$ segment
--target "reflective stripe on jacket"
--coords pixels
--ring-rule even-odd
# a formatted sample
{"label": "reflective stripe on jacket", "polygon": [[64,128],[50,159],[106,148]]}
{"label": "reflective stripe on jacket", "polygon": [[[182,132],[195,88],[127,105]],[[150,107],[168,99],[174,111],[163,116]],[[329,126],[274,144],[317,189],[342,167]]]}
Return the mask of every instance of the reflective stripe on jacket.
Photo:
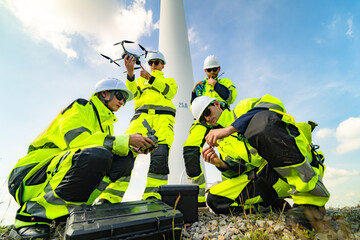
{"label": "reflective stripe on jacket", "polygon": [[237,90],[233,83],[232,83],[230,79],[226,78],[218,79],[216,79],[218,83],[226,87],[230,92],[228,99],[224,99],[217,93],[212,85],[207,84],[208,79],[206,77],[204,87],[205,90],[202,95],[207,96],[214,98],[215,98],[219,101],[223,102],[229,105],[233,103],[235,100],[237,96]]}
{"label": "reflective stripe on jacket", "polygon": [[129,90],[134,94],[135,105],[135,109],[136,109],[144,105],[155,105],[159,106],[175,108],[171,100],[173,99],[177,91],[178,86],[173,78],[164,78],[163,72],[158,70],[154,70],[150,73],[155,78],[151,85],[148,80],[144,78],[140,77],[133,81],[127,80],[126,85]]}
{"label": "reflective stripe on jacket", "polygon": [[[31,144],[29,148],[29,151],[35,150],[41,148],[57,148],[64,150],[91,145],[103,146],[109,150],[112,151],[114,139],[113,135],[113,125],[117,120],[116,116],[102,103],[98,97],[94,95],[91,97],[90,101],[83,99],[77,99],[61,112],[53,121],[44,132],[39,135]],[[100,121],[96,115],[95,109],[98,111]],[[128,148],[128,145],[123,147]]]}
{"label": "reflective stripe on jacket", "polygon": [[[70,149],[87,147],[88,146],[103,146],[112,152],[115,138],[112,134],[113,130],[112,124],[118,120],[115,116],[100,100],[97,96],[93,95],[89,101],[82,99],[77,99],[61,112],[39,136],[30,144],[28,152],[26,156],[19,160],[9,175],[9,188],[12,196],[21,183],[22,179],[29,174],[37,173],[35,170],[46,164],[55,156],[59,153]],[[123,144],[122,150],[124,155],[128,154],[129,148],[128,144],[129,140],[129,134],[118,136]],[[94,107],[98,113],[100,121],[96,115]]]}
{"label": "reflective stripe on jacket", "polygon": [[265,95],[259,99],[255,98],[244,99],[239,102],[233,110],[231,110],[225,109],[219,118],[217,122],[217,124],[221,125],[222,127],[226,127],[231,125],[236,119],[245,114],[250,110],[254,108],[255,107],[260,107],[272,109],[276,110],[280,112],[286,113],[285,107],[284,106],[282,102],[278,99],[270,95]]}

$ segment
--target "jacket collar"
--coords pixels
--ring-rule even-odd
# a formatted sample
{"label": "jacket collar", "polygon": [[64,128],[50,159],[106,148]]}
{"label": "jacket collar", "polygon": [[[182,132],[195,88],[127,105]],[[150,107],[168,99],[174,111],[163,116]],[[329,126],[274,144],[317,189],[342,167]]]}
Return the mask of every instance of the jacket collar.
{"label": "jacket collar", "polygon": [[236,120],[234,115],[233,112],[234,111],[229,111],[228,109],[224,109],[219,118],[217,122],[217,124],[221,125],[222,127],[226,127],[230,125],[235,121],[233,120]]}
{"label": "jacket collar", "polygon": [[162,71],[158,70],[153,70],[151,73],[152,76],[157,77],[163,77],[164,75],[164,73]]}
{"label": "jacket collar", "polygon": [[[216,79],[215,80],[219,81],[219,77],[218,79],[219,76],[218,76],[214,78]],[[206,77],[205,75],[205,81],[209,80],[208,79],[207,75]]]}
{"label": "jacket collar", "polygon": [[99,98],[95,95],[93,95],[90,99],[92,103],[93,103],[97,110],[99,115],[101,124],[106,125],[110,125],[116,122],[117,120],[117,119],[113,112],[104,105]]}

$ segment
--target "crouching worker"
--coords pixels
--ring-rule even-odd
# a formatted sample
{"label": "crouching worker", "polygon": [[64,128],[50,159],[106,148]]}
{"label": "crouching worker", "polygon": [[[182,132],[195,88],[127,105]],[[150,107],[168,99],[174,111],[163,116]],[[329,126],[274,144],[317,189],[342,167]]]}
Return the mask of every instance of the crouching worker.
{"label": "crouching worker", "polygon": [[119,79],[110,78],[99,81],[96,85],[95,91],[90,100],[78,99],[73,102],[61,112],[39,136],[30,144],[27,155],[18,162],[11,172],[8,181],[9,192],[15,199],[20,206],[15,218],[15,226],[22,239],[42,238],[47,239],[49,235],[49,225],[53,220],[66,216],[75,205],[86,204],[91,205],[101,192],[106,190],[107,185],[121,177],[130,175],[134,163],[130,147],[140,152],[154,143],[148,138],[144,137],[140,134],[122,135],[113,136],[113,125],[117,120],[113,112],[117,111],[128,101],[132,100],[133,95]]}
{"label": "crouching worker", "polygon": [[[323,184],[322,179],[324,171],[323,156],[315,151],[315,147],[311,143],[311,134],[314,124],[296,123],[292,117],[286,113],[284,106],[280,100],[267,94],[259,99],[253,98],[240,101],[232,112],[222,108],[218,102],[205,97],[200,97],[192,103],[192,112],[197,119],[217,127],[217,129],[211,130],[205,139],[210,147],[203,149],[203,156],[205,160],[216,165],[223,173],[231,178],[211,188],[207,198],[208,205],[216,212],[220,213],[237,204],[244,207],[257,203],[261,203],[266,206],[270,205],[278,209],[287,208],[282,199],[289,196],[294,200],[294,207],[287,212],[286,220],[289,225],[295,225],[299,224],[310,229],[317,220],[321,220],[325,213],[324,205],[328,200],[330,195]],[[213,148],[217,145],[219,152],[227,154],[231,161],[223,161],[218,158]]]}

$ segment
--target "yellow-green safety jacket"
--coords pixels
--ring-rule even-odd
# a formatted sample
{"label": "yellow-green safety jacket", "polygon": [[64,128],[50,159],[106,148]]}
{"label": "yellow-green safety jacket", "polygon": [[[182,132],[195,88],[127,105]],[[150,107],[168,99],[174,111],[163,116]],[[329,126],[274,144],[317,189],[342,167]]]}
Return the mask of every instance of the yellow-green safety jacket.
{"label": "yellow-green safety jacket", "polygon": [[[282,166],[278,166],[274,168],[280,175],[284,177],[291,186],[293,186],[290,192],[295,204],[311,204],[319,206],[323,206],[329,198],[329,194],[322,182],[325,166],[322,164],[318,164],[316,159],[313,163],[314,157],[318,158],[320,155],[312,148],[311,141],[311,126],[307,123],[296,123],[293,117],[287,114],[283,105],[280,100],[269,95],[266,95],[259,99],[245,99],[238,104],[233,111],[224,110],[217,122],[221,126],[226,127],[230,125],[238,118],[249,110],[255,107],[263,107],[282,115],[281,121],[285,122],[288,125],[295,125],[299,133],[298,135],[294,137],[295,143],[299,151],[303,157],[302,162],[291,165],[287,163]],[[231,146],[236,149],[240,147],[229,143],[227,148],[225,149],[227,140],[225,138],[223,143],[219,142],[222,146],[221,152],[222,151],[229,155],[241,154],[238,152],[231,153]],[[255,166],[260,168],[264,161],[260,158],[251,158],[251,165]],[[246,161],[248,159],[245,155],[240,158]]]}
{"label": "yellow-green safety jacket", "polygon": [[237,92],[236,88],[233,84],[230,79],[226,78],[218,79],[217,77],[216,79],[218,83],[224,86],[228,89],[230,93],[228,98],[227,99],[223,99],[215,90],[213,86],[209,84],[207,84],[208,80],[208,79],[206,76],[204,82],[203,88],[204,86],[203,96],[208,96],[214,98],[215,98],[219,101],[226,103],[228,105],[233,104],[237,96]]}
{"label": "yellow-green safety jacket", "polygon": [[175,107],[171,101],[174,97],[177,91],[178,86],[173,78],[164,78],[163,72],[158,70],[153,70],[151,73],[152,76],[150,80],[140,77],[136,79],[136,81],[127,79],[126,85],[129,90],[134,94],[135,105],[135,109],[145,106],[158,106],[167,107],[171,109],[175,110]]}
{"label": "yellow-green safety jacket", "polygon": [[[18,202],[21,202],[20,196],[14,196],[24,177],[28,174],[36,174],[36,169],[46,164],[45,161],[49,161],[59,153],[71,149],[89,146],[103,146],[112,152],[115,142],[115,138],[113,135],[113,124],[118,120],[115,116],[100,100],[96,95],[93,95],[89,101],[82,99],[77,99],[61,112],[50,124],[29,146],[28,153],[24,158],[20,159],[11,172],[9,178],[9,190]],[[128,155],[129,147],[129,134],[117,136],[117,150],[122,149],[116,153],[123,156]]]}
{"label": "yellow-green safety jacket", "polygon": [[256,98],[252,98],[241,100],[236,106],[233,110],[231,110],[225,109],[222,113],[217,122],[217,124],[218,124],[225,128],[226,127],[230,126],[236,119],[250,110],[255,107],[264,107],[284,113],[286,113],[285,107],[284,106],[282,102],[278,99],[272,96],[267,94],[260,98],[261,99]]}
{"label": "yellow-green safety jacket", "polygon": [[[243,173],[251,170],[256,167],[260,167],[265,161],[258,153],[256,149],[251,146],[245,138],[238,137],[236,133],[229,136],[229,137],[219,140],[219,151],[222,156],[226,156],[224,160],[227,164],[229,166],[228,170],[221,172],[226,177],[230,177],[230,178],[238,176]],[[269,95],[265,95],[261,98],[252,98],[241,100],[236,106],[233,110],[224,109],[217,122],[217,123],[223,127],[230,126],[237,118],[246,113],[250,110],[255,107],[266,107],[278,110],[285,113],[285,109],[281,101],[278,99]]]}

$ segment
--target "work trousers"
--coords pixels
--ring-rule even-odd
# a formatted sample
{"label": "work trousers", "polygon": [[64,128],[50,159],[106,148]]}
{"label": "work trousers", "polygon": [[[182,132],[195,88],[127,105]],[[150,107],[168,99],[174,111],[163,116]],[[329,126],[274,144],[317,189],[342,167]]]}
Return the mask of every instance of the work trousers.
{"label": "work trousers", "polygon": [[304,133],[293,124],[281,120],[283,116],[272,111],[263,111],[254,115],[247,128],[244,135],[248,140],[251,146],[257,149],[260,156],[267,160],[268,164],[291,186],[290,194],[295,204],[309,204],[319,206],[324,206],[329,199],[330,195],[323,183],[322,179],[325,167],[315,155],[313,150]]}
{"label": "work trousers", "polygon": [[263,165],[259,168],[255,168],[254,170],[244,173],[237,177],[228,179],[210,188],[207,197],[207,204],[216,214],[242,213],[250,209],[257,210],[262,207],[272,207],[272,210],[282,210],[284,206],[285,208],[283,199],[290,196],[288,192],[291,186],[281,179],[276,172],[265,163],[267,165]]}
{"label": "work trousers", "polygon": [[[257,149],[259,155],[266,160],[270,170],[261,173],[261,169],[257,170],[261,177],[252,178],[249,174],[243,174],[238,177],[227,180],[211,188],[208,196],[207,203],[216,212],[225,212],[234,202],[244,206],[251,204],[263,202],[272,195],[280,199],[289,196],[293,199],[294,203],[299,205],[303,204],[307,204],[319,206],[324,206],[330,196],[322,181],[325,167],[314,152],[303,132],[293,124],[281,120],[283,115],[270,111],[262,111],[253,116],[244,134],[250,145]],[[275,195],[267,186],[263,192],[262,186],[269,182],[277,194]]]}
{"label": "work trousers", "polygon": [[[153,130],[155,130],[155,134],[158,139],[158,148],[150,154],[150,164],[147,176],[147,180],[143,196],[143,200],[152,197],[162,199],[158,191],[159,186],[166,185],[168,181],[169,167],[168,163],[169,159],[169,154],[174,138],[173,124],[175,123],[175,117],[169,114],[159,114],[141,113],[138,117],[132,120],[126,132],[129,134],[140,133],[144,136],[147,136],[148,130],[143,124],[144,118]],[[113,184],[112,188],[117,188],[120,186],[128,186],[130,179],[130,178],[119,181]],[[135,159],[138,153],[134,152]]]}
{"label": "work trousers", "polygon": [[84,204],[91,205],[101,192],[105,190],[108,184],[125,175],[129,175],[134,164],[132,156],[121,157],[114,155],[109,151],[102,147],[89,147],[81,149],[74,149],[67,151],[61,152],[55,155],[45,163],[40,163],[41,167],[37,168],[36,165],[23,179],[19,187],[21,191],[18,191],[20,208],[17,213],[15,223],[17,228],[38,223],[45,224],[50,224],[51,221],[68,215],[70,211],[74,206]]}
{"label": "work trousers", "polygon": [[211,128],[205,126],[201,124],[196,120],[191,127],[189,133],[189,135],[186,141],[183,145],[183,155],[185,163],[185,167],[188,179],[191,184],[195,184],[199,186],[198,203],[205,203],[205,193],[206,181],[200,161],[200,156],[203,147],[205,143],[205,138],[211,129]]}

